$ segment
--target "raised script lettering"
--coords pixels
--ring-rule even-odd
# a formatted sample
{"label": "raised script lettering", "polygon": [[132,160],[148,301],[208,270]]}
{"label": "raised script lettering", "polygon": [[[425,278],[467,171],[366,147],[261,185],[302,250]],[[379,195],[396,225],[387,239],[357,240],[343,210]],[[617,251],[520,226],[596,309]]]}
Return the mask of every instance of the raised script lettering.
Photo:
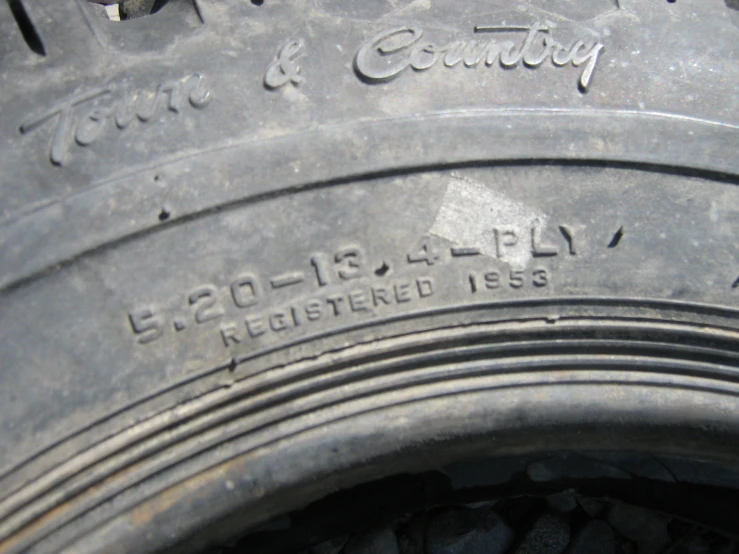
{"label": "raised script lettering", "polygon": [[468,67],[475,67],[483,64],[489,67],[498,64],[503,67],[513,67],[522,62],[526,67],[535,68],[541,66],[549,58],[555,67],[562,67],[568,64],[583,68],[579,81],[580,88],[584,91],[589,87],[600,54],[605,46],[599,41],[576,40],[569,48],[564,46],[550,35],[550,28],[546,25],[535,23],[529,26],[477,26],[474,30],[475,34],[489,33],[518,34],[523,37],[517,41],[501,40],[496,38],[456,40],[441,45],[424,39],[425,31],[417,27],[404,26],[385,31],[374,37],[361,46],[355,58],[355,69],[360,77],[371,82],[380,82],[394,78],[409,68],[419,71],[425,71],[441,62],[447,67],[451,68],[461,63]]}

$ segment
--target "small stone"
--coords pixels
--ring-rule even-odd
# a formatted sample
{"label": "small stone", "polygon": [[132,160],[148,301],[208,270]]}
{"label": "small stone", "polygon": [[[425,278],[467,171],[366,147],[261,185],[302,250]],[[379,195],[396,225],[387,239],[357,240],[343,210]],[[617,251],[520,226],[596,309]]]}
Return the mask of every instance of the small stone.
{"label": "small stone", "polygon": [[[153,0],[118,0],[122,8],[122,12],[129,18],[141,17],[150,14],[156,2]],[[107,0],[106,0],[106,3],[114,3]]]}
{"label": "small stone", "polygon": [[588,498],[580,498],[579,501],[580,505],[585,513],[592,518],[597,518],[601,516],[605,508],[604,504],[598,501]]}
{"label": "small stone", "polygon": [[615,554],[615,542],[613,530],[604,520],[591,520],[575,535],[569,547],[566,551],[566,554]]}
{"label": "small stone", "polygon": [[732,542],[728,542],[716,547],[714,554],[736,554],[739,550],[739,546]]}
{"label": "small stone", "polygon": [[401,554],[425,554],[424,545],[424,539],[426,531],[427,517],[425,513],[412,518],[396,533],[398,538],[399,548]]}
{"label": "small stone", "polygon": [[519,497],[512,501],[504,512],[507,516],[507,520],[514,528],[518,528],[522,523],[523,521],[527,521],[542,510],[542,505],[541,499],[533,497]]}
{"label": "small stone", "polygon": [[569,523],[562,515],[544,514],[537,519],[532,527],[526,534],[521,544],[516,550],[516,554],[562,554],[570,542],[570,528]]}
{"label": "small stone", "polygon": [[345,554],[399,554],[399,546],[394,532],[388,527],[382,527],[355,534],[347,543],[344,550]]}
{"label": "small stone", "polygon": [[575,491],[569,490],[546,497],[546,501],[547,505],[550,509],[560,513],[568,513],[574,511],[577,506],[577,501]]}
{"label": "small stone", "polygon": [[513,532],[493,511],[484,509],[477,510],[459,509],[453,509],[438,514],[429,521],[426,537],[426,554],[503,554],[511,545],[513,541]]}
{"label": "small stone", "polygon": [[338,554],[347,542],[348,538],[348,535],[344,535],[329,540],[314,546],[309,549],[309,554]]}
{"label": "small stone", "polygon": [[710,544],[702,537],[693,535],[693,536],[688,537],[675,547],[672,551],[675,554],[713,554],[717,551],[712,548]]}
{"label": "small stone", "polygon": [[630,541],[620,544],[620,554],[638,554],[637,549],[637,545]]}
{"label": "small stone", "polygon": [[419,542],[413,538],[406,535],[399,535],[398,540],[399,550],[400,554],[424,554],[424,550],[422,542]]}
{"label": "small stone", "polygon": [[637,543],[637,554],[661,554],[671,541],[669,537],[666,539],[639,541]]}
{"label": "small stone", "polygon": [[625,537],[637,542],[639,546],[639,554],[649,554],[653,551],[658,552],[671,541],[667,528],[672,518],[663,514],[632,505],[618,503],[610,506],[606,515],[606,520],[615,530]]}

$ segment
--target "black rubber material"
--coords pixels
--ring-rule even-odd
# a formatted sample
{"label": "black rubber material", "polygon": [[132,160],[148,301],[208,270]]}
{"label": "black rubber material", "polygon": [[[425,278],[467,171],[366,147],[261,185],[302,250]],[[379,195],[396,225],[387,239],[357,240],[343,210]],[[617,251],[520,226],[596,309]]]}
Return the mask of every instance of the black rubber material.
{"label": "black rubber material", "polygon": [[737,412],[739,164],[738,11],[725,0],[509,0],[321,1],[172,0],[152,15],[115,22],[86,0],[0,0],[0,445],[0,552],[148,552],[211,547],[337,490],[402,472],[430,471],[480,452],[493,457],[565,450],[632,451],[644,456],[681,456],[735,468],[739,441]]}
{"label": "black rubber material", "polygon": [[[488,538],[488,551],[527,554],[609,552],[643,552],[687,554],[697,552],[730,554],[736,551],[737,491],[682,482],[686,467],[707,475],[721,472],[720,468],[685,460],[667,459],[640,459],[630,454],[600,456],[596,453],[572,453],[550,456],[540,454],[534,458],[490,459],[449,466],[440,471],[411,475],[400,475],[342,490],[265,525],[229,545],[210,552],[228,554],[255,552],[316,554],[326,552],[332,554],[370,551],[350,545],[357,538],[383,528],[397,538],[378,552],[485,552],[469,536],[484,532],[486,518],[478,516],[476,525],[448,525],[450,515],[495,513],[506,531]],[[581,545],[589,527],[605,525],[611,532]],[[543,520],[559,523],[547,533],[529,536]]]}

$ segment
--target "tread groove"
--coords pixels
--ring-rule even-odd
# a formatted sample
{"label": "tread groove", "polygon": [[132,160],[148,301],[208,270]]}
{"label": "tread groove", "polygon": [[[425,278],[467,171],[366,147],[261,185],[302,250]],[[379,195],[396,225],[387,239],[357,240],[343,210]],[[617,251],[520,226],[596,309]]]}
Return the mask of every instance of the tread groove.
{"label": "tread groove", "polygon": [[[96,495],[79,494],[93,482],[117,474],[125,481],[110,486],[120,492],[180,462],[168,455],[143,462],[141,455],[148,457],[163,450],[177,449],[181,455],[174,457],[184,461],[200,454],[215,444],[256,432],[298,414],[285,414],[286,404],[321,393],[329,394],[342,386],[359,387],[351,397],[359,399],[383,392],[448,379],[450,363],[455,366],[454,378],[481,376],[491,371],[480,366],[480,355],[496,368],[499,375],[520,373],[522,367],[536,367],[536,371],[586,369],[614,370],[630,364],[639,373],[659,366],[688,377],[703,377],[706,364],[720,371],[722,380],[734,381],[730,376],[736,366],[736,352],[727,351],[718,344],[689,344],[682,340],[666,344],[654,337],[644,343],[629,339],[627,332],[626,343],[601,341],[591,353],[579,341],[560,343],[558,352],[542,356],[543,352],[519,351],[504,339],[500,345],[488,335],[480,336],[481,344],[462,342],[452,355],[458,363],[437,354],[435,360],[426,360],[418,366],[411,361],[415,357],[425,358],[425,348],[408,352],[394,348],[377,359],[367,359],[365,365],[357,366],[350,360],[343,369],[333,358],[331,363],[337,371],[330,376],[324,371],[299,371],[302,377],[284,374],[284,369],[274,376],[281,392],[277,398],[267,399],[259,386],[248,386],[249,375],[239,388],[213,404],[205,399],[197,403],[200,408],[175,425],[170,421],[159,437],[140,437],[144,441],[136,447],[129,443],[122,460],[111,451],[96,461],[90,460],[97,470],[86,464],[86,473],[64,477],[55,486],[64,485],[56,494],[44,486],[39,497],[20,500],[16,514],[4,522],[5,531],[19,524],[11,522],[24,514],[30,519],[40,518],[38,532],[45,536],[54,531],[45,524],[43,514],[58,504],[60,491],[67,502],[74,496],[77,515],[67,514],[73,519],[99,505],[105,499]],[[227,423],[232,427],[227,436],[213,428]],[[337,398],[320,400],[321,409],[334,404]],[[545,351],[549,352],[554,337],[545,336]],[[364,390],[369,376],[376,385]],[[435,370],[428,374],[430,361]],[[614,352],[630,352],[625,357]],[[29,501],[36,505],[24,508]],[[321,364],[321,360],[314,360],[312,364]],[[100,492],[104,497],[112,491]],[[343,391],[341,401],[347,400]],[[209,446],[204,443],[216,441]]]}
{"label": "tread groove", "polygon": [[40,56],[46,56],[46,50],[42,40],[21,0],[7,0],[12,14],[25,41],[31,51]]}

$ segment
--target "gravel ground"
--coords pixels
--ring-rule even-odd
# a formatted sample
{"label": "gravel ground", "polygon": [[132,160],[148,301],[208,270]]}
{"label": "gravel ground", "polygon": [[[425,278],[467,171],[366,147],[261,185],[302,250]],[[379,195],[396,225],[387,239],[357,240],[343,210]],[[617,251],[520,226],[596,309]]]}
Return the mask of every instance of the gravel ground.
{"label": "gravel ground", "polygon": [[373,527],[311,547],[299,554],[739,554],[739,548],[732,542],[705,528],[674,519],[666,515],[627,504],[602,502],[594,499],[580,498],[574,493],[562,493],[545,499],[526,497],[508,499],[481,506],[451,507],[410,515],[388,526]]}

